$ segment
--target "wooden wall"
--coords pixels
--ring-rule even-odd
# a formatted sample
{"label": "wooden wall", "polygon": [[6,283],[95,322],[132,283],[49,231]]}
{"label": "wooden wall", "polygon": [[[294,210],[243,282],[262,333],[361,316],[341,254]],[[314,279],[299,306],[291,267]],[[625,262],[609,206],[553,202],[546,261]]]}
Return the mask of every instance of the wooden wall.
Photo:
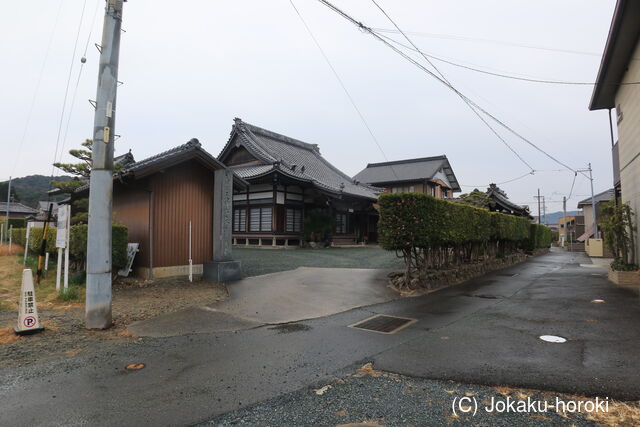
{"label": "wooden wall", "polygon": [[150,231],[150,209],[151,193],[144,188],[144,183],[140,182],[130,185],[122,184],[116,181],[113,192],[114,197],[113,204],[113,220],[128,227],[128,241],[132,243],[139,243],[139,252],[136,256],[133,266],[140,267],[149,267],[151,254],[149,243]]}
{"label": "wooden wall", "polygon": [[161,173],[157,173],[150,177],[150,187],[153,192],[153,267],[188,265],[188,239],[189,221],[192,221],[192,254],[193,264],[201,264],[206,260],[213,259],[213,249],[212,238],[214,177],[213,173],[195,161],[191,161],[170,168]]}

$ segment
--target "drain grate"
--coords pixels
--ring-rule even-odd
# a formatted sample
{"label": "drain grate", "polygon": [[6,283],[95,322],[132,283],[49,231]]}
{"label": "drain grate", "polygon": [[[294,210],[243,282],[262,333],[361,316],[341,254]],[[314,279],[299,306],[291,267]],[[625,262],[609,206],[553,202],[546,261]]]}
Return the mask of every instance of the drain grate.
{"label": "drain grate", "polygon": [[350,327],[375,332],[387,334],[392,334],[404,328],[417,321],[417,319],[413,319],[394,316],[382,315],[377,315],[348,326]]}

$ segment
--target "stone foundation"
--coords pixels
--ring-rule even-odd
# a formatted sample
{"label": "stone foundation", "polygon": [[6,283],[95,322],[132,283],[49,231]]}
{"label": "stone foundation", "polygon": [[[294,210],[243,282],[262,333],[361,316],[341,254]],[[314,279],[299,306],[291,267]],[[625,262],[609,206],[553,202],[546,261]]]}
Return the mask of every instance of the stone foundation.
{"label": "stone foundation", "polygon": [[429,270],[420,274],[413,271],[409,287],[406,286],[405,281],[404,272],[396,272],[389,274],[390,282],[395,289],[399,291],[424,291],[428,292],[459,284],[473,278],[481,276],[490,272],[506,268],[520,263],[524,261],[529,257],[547,253],[548,249],[536,250],[531,256],[521,252],[508,255],[501,258],[495,258],[483,261],[456,266],[448,269]]}

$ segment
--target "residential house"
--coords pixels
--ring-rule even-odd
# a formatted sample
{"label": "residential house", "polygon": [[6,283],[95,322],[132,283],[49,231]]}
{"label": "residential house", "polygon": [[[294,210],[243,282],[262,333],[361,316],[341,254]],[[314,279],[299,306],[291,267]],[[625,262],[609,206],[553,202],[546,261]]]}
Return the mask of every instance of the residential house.
{"label": "residential house", "polygon": [[252,125],[236,118],[228,141],[218,157],[219,161],[230,168],[240,177],[249,182],[249,188],[234,187],[233,204],[233,244],[281,246],[299,245],[302,241],[304,218],[307,213],[313,210],[321,210],[333,216],[335,222],[330,238],[333,245],[339,245],[371,242],[377,240],[377,224],[378,214],[374,207],[379,190],[365,184],[358,183],[332,165],[321,155],[318,145],[305,142]]}
{"label": "residential house", "polygon": [[[584,238],[588,238],[594,235],[592,198],[588,197],[578,203],[577,207],[582,210],[586,229]],[[615,191],[613,188],[594,195],[594,200],[596,207],[596,216],[598,231],[600,231],[600,227],[599,223],[600,219],[600,214],[602,205],[614,199],[615,195]]]}
{"label": "residential house", "polygon": [[[636,228],[640,225],[640,166],[640,85],[635,83],[640,82],[640,47],[640,1],[618,0],[615,9],[607,40],[589,107],[590,110],[608,109],[611,120],[611,112],[614,108],[617,126],[618,142],[611,141],[614,172],[614,189],[624,203],[629,203],[635,214]],[[640,263],[640,239],[636,239],[636,263]],[[611,134],[613,140],[613,128]]]}
{"label": "residential house", "polygon": [[[220,202],[217,206],[214,201],[214,187],[218,178],[217,172],[226,169],[216,158],[204,150],[196,138],[187,143],[135,163],[132,154],[120,173],[114,176],[113,199],[113,221],[126,225],[129,233],[129,242],[139,244],[139,251],[136,255],[133,268],[136,275],[146,278],[188,275],[190,257],[195,275],[203,274],[203,264],[215,258],[214,232],[217,210],[225,209]],[[74,192],[73,199],[87,197],[89,186],[85,185]],[[233,186],[240,189],[246,187],[247,183],[235,176]]]}
{"label": "residential house", "polygon": [[591,239],[596,234],[594,228],[594,215],[592,201],[591,197],[585,199],[579,202],[577,206],[583,213],[585,224],[585,233],[577,238],[578,242],[584,242],[586,252],[591,256],[604,256],[611,257],[611,253],[605,248],[602,231],[600,229],[600,225],[602,205],[614,199],[615,195],[615,190],[613,188],[597,194],[593,198],[596,208],[595,218],[597,223],[596,225],[600,239]]}
{"label": "residential house", "polygon": [[585,228],[585,223],[584,216],[580,215],[566,215],[566,226],[565,223],[565,217],[561,215],[558,219],[558,226],[559,240],[563,246],[569,246],[574,250],[584,250],[584,241],[578,242],[578,238],[584,234]]}
{"label": "residential house", "polygon": [[2,216],[3,220],[6,219],[7,211],[8,209],[9,218],[25,218],[32,215],[36,215],[38,212],[38,210],[17,202],[9,202],[11,203],[4,202],[0,202],[0,216]]}
{"label": "residential house", "polygon": [[446,155],[432,157],[420,158],[378,163],[371,163],[354,177],[355,181],[383,188],[385,192],[395,193],[402,192],[413,192],[431,195],[438,198],[452,198],[454,193],[460,191],[460,187]]}

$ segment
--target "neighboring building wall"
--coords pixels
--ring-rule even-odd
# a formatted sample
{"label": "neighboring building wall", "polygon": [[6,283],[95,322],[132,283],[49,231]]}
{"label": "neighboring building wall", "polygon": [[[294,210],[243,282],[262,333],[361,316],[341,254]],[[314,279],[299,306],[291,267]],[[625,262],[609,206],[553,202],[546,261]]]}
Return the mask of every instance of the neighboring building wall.
{"label": "neighboring building wall", "polygon": [[135,258],[134,265],[135,268],[143,267],[147,268],[151,265],[150,236],[150,222],[151,218],[150,214],[151,192],[143,188],[144,183],[134,183],[135,187],[115,182],[114,186],[113,215],[113,220],[128,227],[128,242],[139,244],[139,251]]}
{"label": "neighboring building wall", "polygon": [[[618,117],[618,137],[620,173],[622,197],[622,202],[629,203],[635,214],[636,226],[640,226],[640,158],[640,112],[640,85],[622,85],[618,90],[615,103],[617,108],[616,112]],[[629,67],[622,82],[640,81],[640,61],[632,59],[629,63]],[[636,263],[640,262],[640,239],[636,238]],[[640,42],[636,47],[632,58],[640,58]]]}
{"label": "neighboring building wall", "polygon": [[153,192],[153,268],[172,266],[188,266],[189,254],[188,240],[189,236],[189,221],[192,221],[192,257],[194,266],[203,264],[205,260],[213,260],[213,204],[214,182],[213,173],[193,160],[171,168],[162,173],[154,174],[150,179],[150,188]]}
{"label": "neighboring building wall", "polygon": [[592,214],[593,210],[591,205],[586,205],[582,207],[582,208],[584,220],[584,224],[586,229],[592,228],[593,224],[593,216]]}

